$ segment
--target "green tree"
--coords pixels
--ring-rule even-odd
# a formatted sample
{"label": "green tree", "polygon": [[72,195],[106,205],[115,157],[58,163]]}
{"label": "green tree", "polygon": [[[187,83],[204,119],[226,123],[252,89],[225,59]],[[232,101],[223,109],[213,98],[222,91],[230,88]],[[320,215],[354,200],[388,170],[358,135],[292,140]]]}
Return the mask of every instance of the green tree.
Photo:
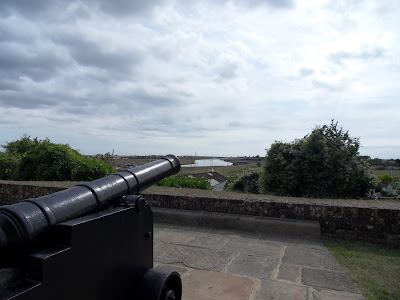
{"label": "green tree", "polygon": [[99,159],[89,159],[82,155],[76,150],[72,149],[68,145],[52,143],[49,139],[39,140],[37,138],[31,139],[29,136],[25,135],[19,140],[7,143],[7,145],[2,146],[6,151],[0,157],[0,179],[24,180],[47,181],[62,181],[71,180],[88,181],[103,177],[113,172],[113,168]]}
{"label": "green tree", "polygon": [[387,174],[382,174],[384,175],[379,175],[378,177],[379,183],[386,184],[393,182],[393,177]]}
{"label": "green tree", "polygon": [[15,156],[8,153],[0,152],[0,179],[8,180],[14,178],[18,163],[18,159]]}
{"label": "green tree", "polygon": [[278,195],[313,197],[346,198],[356,198],[363,197],[374,184],[374,179],[369,175],[367,163],[359,157],[360,142],[358,138],[350,137],[349,133],[338,126],[333,120],[330,125],[318,126],[308,135],[291,143],[275,142],[267,152],[261,180],[261,188],[263,193],[270,193]]}
{"label": "green tree", "polygon": [[231,180],[230,181],[229,179],[224,188],[224,190],[229,191],[234,191],[246,193],[252,193],[256,194],[260,193],[260,186],[259,182],[260,176],[260,172],[256,170],[251,170],[247,168],[246,168],[243,173],[239,176]]}
{"label": "green tree", "polygon": [[6,153],[17,157],[20,157],[27,152],[35,147],[39,144],[39,142],[37,138],[32,139],[26,134],[24,134],[21,138],[21,139],[7,143],[7,145],[3,145],[0,147],[3,147],[6,151]]}

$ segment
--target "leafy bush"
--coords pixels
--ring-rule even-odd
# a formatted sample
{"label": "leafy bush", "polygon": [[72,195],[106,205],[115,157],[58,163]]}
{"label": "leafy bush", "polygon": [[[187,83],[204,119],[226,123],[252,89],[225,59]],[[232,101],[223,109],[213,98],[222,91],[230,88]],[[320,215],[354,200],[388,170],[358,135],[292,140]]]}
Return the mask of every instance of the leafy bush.
{"label": "leafy bush", "polygon": [[260,193],[260,186],[259,182],[260,178],[260,171],[249,170],[247,167],[242,174],[238,177],[234,177],[233,179],[229,179],[226,184],[224,188],[224,190],[229,191],[235,191],[247,193],[256,193],[254,194]]}
{"label": "leafy bush", "polygon": [[24,135],[20,140],[11,142],[4,146],[6,152],[1,155],[0,162],[0,179],[25,180],[48,181],[65,181],[69,180],[84,181],[89,181],[106,176],[115,170],[111,166],[98,159],[89,159],[67,145],[52,143],[49,139],[39,140],[36,138],[31,140],[29,136]]}
{"label": "leafy bush", "polygon": [[18,140],[12,142],[8,142],[7,145],[2,145],[3,148],[6,149],[6,153],[17,157],[21,157],[24,154],[38,145],[40,141],[36,138],[32,139],[31,140],[29,135],[24,134],[22,138]]}
{"label": "leafy bush", "polygon": [[379,183],[386,184],[393,182],[393,177],[387,174],[382,174],[384,175],[379,175],[378,178]]}
{"label": "leafy bush", "polygon": [[278,195],[304,197],[354,198],[364,197],[370,188],[374,188],[374,178],[369,174],[366,162],[359,157],[359,150],[360,144],[359,139],[350,137],[349,133],[340,128],[332,121],[330,125],[318,126],[308,135],[291,143],[275,142],[268,151],[261,177],[261,188],[263,193],[270,193]]}
{"label": "leafy bush", "polygon": [[15,177],[15,173],[17,168],[18,160],[15,156],[8,153],[0,152],[0,179],[10,179],[14,177]]}
{"label": "leafy bush", "polygon": [[382,196],[387,197],[391,197],[395,196],[394,194],[387,190],[382,190],[381,192]]}
{"label": "leafy bush", "polygon": [[162,186],[168,187],[183,188],[189,188],[198,189],[211,190],[212,188],[210,183],[207,179],[203,178],[204,177],[198,178],[190,179],[185,176],[180,177],[176,176],[172,176],[165,178],[156,184]]}

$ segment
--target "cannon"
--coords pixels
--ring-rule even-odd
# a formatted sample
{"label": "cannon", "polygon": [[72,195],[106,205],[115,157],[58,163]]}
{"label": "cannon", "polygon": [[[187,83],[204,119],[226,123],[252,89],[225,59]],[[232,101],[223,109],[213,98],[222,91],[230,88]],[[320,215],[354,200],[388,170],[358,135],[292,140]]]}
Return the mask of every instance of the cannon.
{"label": "cannon", "polygon": [[120,299],[179,300],[182,296],[182,283],[178,272],[162,267],[153,267],[153,216],[150,205],[139,193],[164,178],[178,173],[180,169],[180,161],[175,155],[167,155],[161,159],[141,166],[123,171],[55,193],[34,199],[29,199],[10,205],[0,206],[0,299],[38,299],[42,300],[51,299]]}

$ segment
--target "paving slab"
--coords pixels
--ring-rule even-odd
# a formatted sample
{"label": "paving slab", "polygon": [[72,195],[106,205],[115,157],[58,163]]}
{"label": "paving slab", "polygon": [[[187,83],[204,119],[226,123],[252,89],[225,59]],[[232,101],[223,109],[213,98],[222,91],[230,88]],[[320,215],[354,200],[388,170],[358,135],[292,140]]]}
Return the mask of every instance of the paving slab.
{"label": "paving slab", "polygon": [[231,240],[240,240],[242,241],[248,239],[246,240],[250,240],[253,242],[257,241],[261,235],[258,233],[246,231],[243,231],[227,229],[212,229],[207,233],[210,237],[211,236],[222,238],[227,238]]}
{"label": "paving slab", "polygon": [[229,274],[199,270],[195,270],[191,269],[182,279],[183,287],[183,292],[182,299],[187,300],[204,300],[208,299],[229,300],[238,300],[249,299],[254,287],[255,282],[251,279],[247,277]]}
{"label": "paving slab", "polygon": [[279,258],[275,258],[259,256],[250,255],[242,253],[233,260],[227,270],[230,273],[244,275],[255,278],[264,279],[272,279],[275,270],[278,266],[279,262]]}
{"label": "paving slab", "polygon": [[287,246],[302,246],[312,248],[319,248],[326,249],[326,247],[325,247],[320,239],[315,239],[296,237],[292,237],[280,236],[268,234],[260,234],[260,236],[257,243],[276,244],[274,243],[283,244]]}
{"label": "paving slab", "polygon": [[281,256],[284,246],[283,244],[279,244],[270,245],[266,243],[264,244],[259,244],[256,240],[252,242],[251,240],[228,240],[225,244],[222,249],[228,249],[232,251],[239,251],[239,252],[251,255],[260,255],[272,257],[277,257]]}
{"label": "paving slab", "polygon": [[233,258],[235,253],[231,251],[221,250],[210,251],[209,249],[197,247],[171,244],[161,244],[154,248],[154,260],[160,263],[182,265],[191,268],[219,272],[223,270]]}
{"label": "paving slab", "polygon": [[164,265],[176,270],[181,274],[183,285],[183,299],[239,299],[243,300],[268,299],[299,299],[316,300],[341,299],[356,300],[365,299],[358,291],[353,283],[320,240],[263,234],[227,229],[213,229],[201,227],[164,224],[156,223],[154,229],[155,242],[154,255],[155,265]]}
{"label": "paving slab", "polygon": [[316,269],[312,268],[304,267],[302,271],[302,283],[309,286],[327,288],[333,290],[343,291],[350,292],[358,292],[358,291],[349,277],[342,271],[335,271],[323,269]]}
{"label": "paving slab", "polygon": [[156,230],[154,232],[154,237],[153,241],[155,245],[161,242],[166,243],[181,244],[186,243],[196,237],[195,233],[194,233],[190,231],[177,231],[169,229],[166,229],[160,232]]}
{"label": "paving slab", "polygon": [[339,264],[330,253],[326,248],[313,248],[302,246],[288,246],[285,251],[282,261],[284,263],[289,263],[303,266],[319,268],[340,271],[342,270]]}
{"label": "paving slab", "polygon": [[209,236],[199,236],[187,242],[187,245],[213,249],[218,249],[220,248],[228,242],[228,239],[220,238]]}
{"label": "paving slab", "polygon": [[312,293],[313,300],[365,300],[365,299],[362,295],[358,294],[344,292],[340,291],[326,290],[314,290]]}
{"label": "paving slab", "polygon": [[289,281],[295,283],[301,283],[302,266],[285,263],[281,263],[279,269],[277,279]]}
{"label": "paving slab", "polygon": [[264,280],[266,281],[262,281],[261,287],[259,291],[258,291],[256,295],[255,300],[268,300],[272,299],[277,300],[294,300],[292,299],[301,300],[307,300],[308,290],[307,292],[307,287],[304,286],[291,284],[268,280]]}

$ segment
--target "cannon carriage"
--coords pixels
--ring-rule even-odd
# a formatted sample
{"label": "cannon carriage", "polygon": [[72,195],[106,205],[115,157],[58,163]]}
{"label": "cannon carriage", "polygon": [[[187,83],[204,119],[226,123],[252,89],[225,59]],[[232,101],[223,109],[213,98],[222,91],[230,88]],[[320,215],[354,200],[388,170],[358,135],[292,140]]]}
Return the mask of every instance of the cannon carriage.
{"label": "cannon carriage", "polygon": [[163,268],[153,268],[153,216],[150,205],[139,193],[164,178],[178,173],[180,169],[180,160],[171,154],[161,159],[135,168],[113,174],[103,178],[52,194],[34,199],[29,199],[10,205],[0,206],[0,299],[105,299],[131,299],[168,300],[181,299],[182,287],[180,275],[175,271]]}

